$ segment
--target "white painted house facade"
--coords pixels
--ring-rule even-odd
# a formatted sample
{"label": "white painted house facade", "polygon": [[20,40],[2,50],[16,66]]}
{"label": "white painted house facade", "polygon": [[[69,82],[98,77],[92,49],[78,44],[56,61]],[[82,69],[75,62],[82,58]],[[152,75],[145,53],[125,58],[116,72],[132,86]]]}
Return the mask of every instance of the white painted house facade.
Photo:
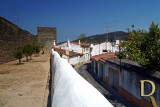
{"label": "white painted house facade", "polygon": [[116,40],[116,42],[114,46],[113,47],[112,43],[107,41],[108,42],[104,42],[97,44],[91,44],[92,51],[91,52],[91,56],[93,56],[101,54],[108,52],[114,52],[114,53],[119,51],[119,48],[120,40]]}
{"label": "white painted house facade", "polygon": [[[79,42],[75,42],[71,41],[68,38],[68,41],[63,43],[57,44],[56,44],[54,40],[53,47],[56,48],[61,49],[62,52],[62,50],[64,51],[62,57],[67,60],[68,60],[69,63],[75,65],[85,62],[89,61],[91,56],[99,55],[105,53],[110,52],[114,52],[114,53],[118,51],[119,51],[118,44],[119,46],[120,41],[118,40],[116,40],[116,42],[114,46],[113,47],[112,43],[107,40],[104,42],[97,44],[82,44],[79,39]],[[68,55],[67,55],[66,51],[72,52],[71,54],[74,56]],[[60,51],[59,49],[58,51]],[[76,54],[73,54],[74,53]]]}
{"label": "white painted house facade", "polygon": [[[54,43],[53,42],[53,47],[56,48],[56,51],[61,53],[63,54],[62,57],[63,58],[67,60],[68,60],[69,63],[73,65],[77,65],[81,63],[86,62],[90,60],[90,44],[84,44],[80,43],[80,41],[79,39],[79,43],[71,41],[70,42],[68,38],[68,41],[64,43],[60,44],[57,44],[57,45]],[[68,54],[66,53],[68,50]]]}

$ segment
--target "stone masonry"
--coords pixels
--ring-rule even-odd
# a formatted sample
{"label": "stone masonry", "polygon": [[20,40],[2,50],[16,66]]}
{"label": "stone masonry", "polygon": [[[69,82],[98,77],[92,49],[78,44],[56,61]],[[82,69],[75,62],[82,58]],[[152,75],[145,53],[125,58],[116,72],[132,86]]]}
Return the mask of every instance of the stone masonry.
{"label": "stone masonry", "polygon": [[0,64],[5,63],[16,59],[14,58],[13,54],[13,52],[18,46],[22,46],[26,44],[32,44],[32,45],[37,43],[37,39],[35,35],[32,34],[27,31],[22,29],[16,25],[2,17],[0,17]]}
{"label": "stone masonry", "polygon": [[54,41],[54,39],[56,43],[57,41],[57,35],[56,28],[52,27],[37,27],[37,31],[38,41],[39,42],[44,44],[44,48],[47,50],[50,50],[52,47]]}

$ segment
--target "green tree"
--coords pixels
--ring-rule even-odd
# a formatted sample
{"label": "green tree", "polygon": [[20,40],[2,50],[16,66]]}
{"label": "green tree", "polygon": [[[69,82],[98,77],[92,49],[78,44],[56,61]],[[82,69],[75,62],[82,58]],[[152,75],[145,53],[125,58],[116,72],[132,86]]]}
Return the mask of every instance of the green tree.
{"label": "green tree", "polygon": [[31,44],[27,44],[23,46],[23,53],[26,57],[26,61],[28,61],[28,57],[29,55],[31,60],[31,57],[34,51],[33,50],[33,46]]}
{"label": "green tree", "polygon": [[79,40],[83,43],[88,43],[88,39],[84,33],[80,34],[80,36],[78,36],[77,40]]}
{"label": "green tree", "polygon": [[40,48],[40,46],[38,45],[34,45],[36,46],[33,46],[34,51],[36,54],[36,56],[39,56]]}
{"label": "green tree", "polygon": [[60,52],[57,53],[61,56],[59,57],[62,57],[62,53]]}
{"label": "green tree", "polygon": [[19,59],[19,64],[21,64],[21,59],[23,54],[22,50],[23,52],[23,47],[17,47],[14,52],[14,57],[18,59]]}
{"label": "green tree", "polygon": [[146,68],[150,69],[154,71],[160,71],[160,38],[160,28],[158,28],[158,24],[155,24],[153,21],[151,25],[150,24],[149,32],[147,32],[143,30],[131,30],[133,31],[128,30],[128,39],[122,43],[123,51],[122,50],[123,55],[125,53],[128,57],[126,58],[129,58],[131,60],[137,61],[139,64]]}

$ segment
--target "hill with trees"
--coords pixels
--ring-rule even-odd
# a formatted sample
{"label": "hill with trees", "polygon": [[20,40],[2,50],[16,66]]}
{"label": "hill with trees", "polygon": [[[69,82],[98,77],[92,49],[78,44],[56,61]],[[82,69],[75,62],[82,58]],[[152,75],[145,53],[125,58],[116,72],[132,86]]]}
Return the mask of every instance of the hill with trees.
{"label": "hill with trees", "polygon": [[[91,43],[95,43],[104,42],[105,40],[106,35],[107,37],[107,33],[103,33],[105,34],[98,34],[87,37],[90,44]],[[116,38],[114,37],[118,37],[122,39],[120,40],[125,40],[128,34],[126,32],[120,31],[115,31],[117,32],[112,32],[108,33],[108,38],[109,42],[110,40]]]}
{"label": "hill with trees", "polygon": [[80,33],[80,37],[79,35],[76,41],[75,39],[75,42],[79,42],[77,41],[80,40],[83,42],[85,41],[87,43],[95,43],[104,42],[105,40],[105,38],[108,34],[108,40],[111,41],[111,39],[120,38],[122,39],[120,40],[126,40],[126,39],[128,35],[128,33],[121,31],[117,31],[115,32],[111,32],[107,34],[107,33],[102,34],[98,34],[90,36],[87,37],[86,35],[82,33],[81,35]]}

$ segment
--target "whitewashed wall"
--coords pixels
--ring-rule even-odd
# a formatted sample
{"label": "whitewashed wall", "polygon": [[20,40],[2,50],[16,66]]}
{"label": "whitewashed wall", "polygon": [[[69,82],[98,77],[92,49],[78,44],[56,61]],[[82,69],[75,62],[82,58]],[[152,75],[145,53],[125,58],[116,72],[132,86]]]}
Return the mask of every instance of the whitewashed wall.
{"label": "whitewashed wall", "polygon": [[[81,63],[89,60],[90,58],[90,47],[85,47],[81,47],[81,46],[76,44],[70,43],[66,42],[68,43],[64,43],[60,45],[56,46],[56,48],[59,48],[71,51],[73,51],[78,53],[82,53],[82,48],[83,48],[83,55],[84,53],[83,57],[80,58],[79,62]],[[71,64],[75,63],[74,57],[73,60],[71,57],[70,59],[71,61],[70,62]]]}
{"label": "whitewashed wall", "polygon": [[85,61],[85,56],[84,55],[80,57],[80,63],[86,62]]}
{"label": "whitewashed wall", "polygon": [[[82,47],[80,45],[75,44],[67,42],[68,43],[64,43],[55,47],[59,48],[72,51],[73,50],[75,52],[82,53],[82,48],[83,48],[83,53],[84,55],[80,58],[79,62],[81,63],[89,60],[90,58],[90,47]],[[98,54],[103,54],[103,50],[107,50],[109,52],[115,52],[119,51],[118,44],[119,44],[119,40],[116,40],[116,45],[113,47],[110,42],[104,42],[100,44],[96,44],[96,45],[91,44],[92,49],[91,54],[91,56],[100,55]],[[75,63],[74,57],[73,59],[73,63],[71,59],[70,63],[72,63],[70,64]]]}
{"label": "whitewashed wall", "polygon": [[79,56],[80,55],[78,55],[70,57],[70,64],[76,65],[75,64],[79,63],[79,59],[80,61]]}
{"label": "whitewashed wall", "polygon": [[[111,43],[112,42],[105,42],[98,44],[95,45],[91,44],[92,49],[91,53],[91,57],[92,56],[98,55],[103,53],[103,50],[107,50],[109,52],[118,52],[119,51],[119,47],[118,46],[120,42],[119,40],[116,40],[116,45],[113,47]],[[75,52],[82,53],[82,48],[83,48],[83,54],[88,54],[90,53],[90,47],[82,47],[81,46],[76,44],[70,43],[64,43],[55,47],[59,48],[72,51],[73,50]],[[83,60],[86,61],[86,58]],[[90,55],[89,58],[90,60]],[[85,56],[87,55],[83,55]]]}
{"label": "whitewashed wall", "polygon": [[100,48],[99,51],[100,49],[100,54],[102,54],[104,49],[105,51],[107,48],[107,44],[108,43],[104,42],[100,44]]}
{"label": "whitewashed wall", "polygon": [[62,54],[62,58],[66,60],[67,62],[68,60],[68,56]]}
{"label": "whitewashed wall", "polygon": [[117,45],[120,44],[120,40],[116,40],[116,43]]}
{"label": "whitewashed wall", "polygon": [[75,52],[82,53],[82,47],[79,45],[75,45],[77,44],[70,43],[71,47],[71,51],[72,50]]}
{"label": "whitewashed wall", "polygon": [[62,43],[64,44],[61,44],[57,46],[54,47],[59,48],[63,49],[67,47],[67,43]]}
{"label": "whitewashed wall", "polygon": [[83,47],[83,54],[87,54],[90,53],[90,47]]}
{"label": "whitewashed wall", "polygon": [[[141,93],[141,87],[140,80],[149,80],[153,82],[154,82],[156,89],[155,93],[152,95],[155,99],[158,106],[160,106],[160,79],[158,78],[153,77],[145,75],[146,74],[141,73],[135,69],[135,71],[132,70],[128,68],[127,69],[123,68],[122,69],[120,73],[120,66],[116,64],[108,62],[107,65],[108,63],[107,69],[109,69],[109,67],[110,67],[118,71],[119,73],[119,86],[127,91],[132,95],[138,99],[141,100],[142,97],[140,95]],[[152,88],[151,88],[150,84],[146,84],[144,88],[144,93],[146,94],[150,93]],[[149,101],[149,102],[152,100],[148,99],[150,98],[144,97],[143,98]],[[109,78],[109,82],[110,82],[110,79],[112,75],[108,74]],[[106,71],[106,72],[110,72],[108,71],[110,70]],[[112,84],[112,83],[108,83],[111,84]]]}
{"label": "whitewashed wall", "polygon": [[107,50],[108,52],[112,52],[112,46],[110,42],[107,42]]}
{"label": "whitewashed wall", "polygon": [[92,45],[94,44],[91,45],[92,47],[91,55],[93,56],[101,54],[103,54],[103,50],[107,50],[109,52],[114,52],[119,51],[119,46],[118,48],[119,43],[118,45],[119,41],[116,41],[116,46],[115,44],[114,48],[110,42],[104,42],[100,44]]}
{"label": "whitewashed wall", "polygon": [[92,49],[93,47],[91,54],[93,56],[101,54],[100,53],[100,49],[99,51],[100,47],[99,49],[99,44],[95,45],[93,45]]}
{"label": "whitewashed wall", "polygon": [[67,44],[69,43],[65,43],[61,44],[55,47],[59,48],[72,51],[73,50],[75,52],[82,53],[82,47],[79,45],[78,45],[71,43]]}
{"label": "whitewashed wall", "polygon": [[113,107],[109,101],[96,89],[88,82],[79,75],[71,66],[67,61],[60,57],[58,53],[52,50],[51,59],[51,69],[52,75],[51,94],[51,106],[54,107]]}

